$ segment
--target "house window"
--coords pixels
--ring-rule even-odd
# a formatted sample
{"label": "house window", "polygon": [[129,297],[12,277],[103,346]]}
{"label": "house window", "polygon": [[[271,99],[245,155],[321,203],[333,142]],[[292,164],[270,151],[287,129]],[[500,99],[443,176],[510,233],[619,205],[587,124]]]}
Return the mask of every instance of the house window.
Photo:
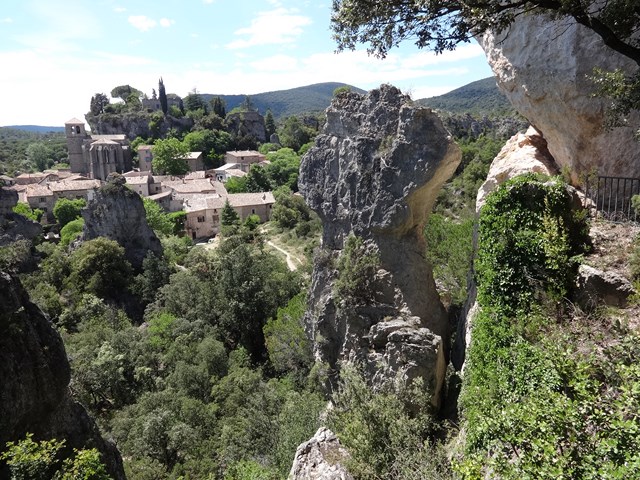
{"label": "house window", "polygon": [[252,209],[252,214],[255,214],[255,209]]}
{"label": "house window", "polygon": [[43,197],[42,196],[39,200],[40,203],[46,203],[46,199]]}
{"label": "house window", "polygon": [[215,224],[219,222],[219,215],[213,215],[212,219],[214,223]]}
{"label": "house window", "polygon": [[198,216],[197,218],[197,222],[199,223],[203,223],[205,221],[205,217],[203,216]]}

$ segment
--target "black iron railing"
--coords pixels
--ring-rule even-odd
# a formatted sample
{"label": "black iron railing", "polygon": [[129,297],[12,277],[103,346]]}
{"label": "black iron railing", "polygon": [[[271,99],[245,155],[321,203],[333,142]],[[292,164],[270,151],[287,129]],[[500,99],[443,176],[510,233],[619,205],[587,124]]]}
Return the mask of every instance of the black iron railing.
{"label": "black iron railing", "polygon": [[590,187],[587,192],[587,196],[594,202],[596,217],[615,222],[640,222],[640,216],[636,212],[632,205],[632,196],[640,194],[640,178],[598,176],[597,184]]}

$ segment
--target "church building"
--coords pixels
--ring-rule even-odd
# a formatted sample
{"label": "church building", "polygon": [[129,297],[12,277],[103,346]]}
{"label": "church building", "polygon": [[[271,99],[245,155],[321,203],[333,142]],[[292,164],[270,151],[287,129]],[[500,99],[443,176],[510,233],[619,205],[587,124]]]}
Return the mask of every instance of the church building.
{"label": "church building", "polygon": [[114,172],[123,173],[131,170],[132,158],[129,141],[124,134],[108,135],[91,135],[86,132],[84,122],[74,118],[64,123],[71,172],[80,174],[92,179],[106,180],[107,176]]}

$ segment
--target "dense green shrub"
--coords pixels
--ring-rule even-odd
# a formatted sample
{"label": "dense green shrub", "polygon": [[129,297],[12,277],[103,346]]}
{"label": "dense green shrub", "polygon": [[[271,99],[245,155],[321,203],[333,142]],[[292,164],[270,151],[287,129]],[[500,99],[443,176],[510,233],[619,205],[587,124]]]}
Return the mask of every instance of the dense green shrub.
{"label": "dense green shrub", "polygon": [[481,311],[473,321],[473,341],[469,350],[461,401],[466,435],[464,459],[455,467],[464,479],[479,479],[489,474],[503,478],[569,479],[634,478],[640,464],[640,418],[637,414],[640,397],[639,349],[636,335],[624,330],[608,332],[617,339],[606,347],[590,347],[578,333],[564,327],[564,323],[570,320],[564,311],[545,307],[545,299],[557,300],[567,293],[575,271],[576,255],[586,251],[584,219],[572,214],[565,187],[561,182],[528,175],[506,183],[489,196],[480,216],[480,237],[477,262],[478,294]]}
{"label": "dense green shrub", "polygon": [[371,300],[373,296],[373,285],[375,273],[379,267],[380,261],[378,252],[364,242],[363,238],[353,235],[349,235],[344,243],[344,247],[338,259],[337,265],[338,275],[334,288],[337,298],[348,303]]}

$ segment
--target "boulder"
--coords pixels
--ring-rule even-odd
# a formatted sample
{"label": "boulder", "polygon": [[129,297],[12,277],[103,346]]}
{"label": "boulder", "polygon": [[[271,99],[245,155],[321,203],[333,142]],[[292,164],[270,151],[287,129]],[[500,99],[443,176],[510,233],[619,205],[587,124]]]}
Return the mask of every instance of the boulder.
{"label": "boulder", "polygon": [[258,111],[243,111],[242,112],[228,113],[225,119],[226,128],[229,133],[239,138],[250,136],[260,143],[264,143],[267,142],[264,118]]}
{"label": "boulder", "polygon": [[349,457],[347,450],[341,445],[338,438],[331,431],[322,426],[309,441],[305,442],[298,447],[295,454],[294,461],[288,479],[291,480],[353,480],[353,478],[346,469],[344,463]]}
{"label": "boulder", "polygon": [[100,237],[104,237],[118,242],[125,250],[125,255],[127,259],[136,270],[140,270],[144,259],[149,251],[159,257],[162,255],[162,247],[159,240],[147,222],[143,201],[139,195],[127,187],[124,177],[116,173],[111,173],[106,182],[96,193],[94,197],[81,212],[85,222],[80,241],[85,241]]}
{"label": "boulder", "polygon": [[610,306],[625,307],[630,296],[636,293],[632,284],[623,276],[613,272],[606,272],[582,263],[579,267],[577,282],[576,300],[580,307],[586,310],[591,310],[598,304],[603,303]]}
{"label": "boulder", "polygon": [[519,15],[506,31],[500,34],[487,33],[479,40],[497,80],[498,87],[508,98],[517,111],[542,133],[548,144],[549,151],[560,167],[567,167],[575,180],[595,168],[601,175],[640,177],[640,151],[632,133],[640,127],[640,115],[632,116],[629,125],[608,132],[603,126],[607,104],[605,99],[593,97],[594,85],[589,78],[596,66],[606,70],[620,69],[630,73],[637,70],[635,63],[605,46],[600,37],[567,17],[554,22],[544,15]]}
{"label": "boulder", "polygon": [[[116,480],[125,478],[121,458],[115,446],[103,439],[97,426],[82,406],[71,398],[68,388],[70,377],[70,368],[61,337],[38,307],[30,301],[28,295],[17,278],[0,271],[0,379],[0,451],[4,450],[5,442],[22,440],[27,433],[34,433],[34,439],[52,439],[65,440],[65,455],[71,454],[72,449],[98,448],[110,474]],[[7,478],[8,473],[0,465],[0,478]]]}
{"label": "boulder", "polygon": [[[442,185],[453,173],[460,161],[460,152],[437,116],[428,109],[416,105],[395,87],[385,85],[364,95],[348,92],[338,95],[327,110],[327,120],[314,145],[302,159],[299,180],[300,191],[309,205],[321,218],[323,225],[322,248],[316,256],[305,322],[307,333],[313,340],[315,359],[339,371],[341,361],[365,364],[371,382],[383,382],[393,375],[420,371],[433,394],[434,404],[439,402],[435,370],[445,367],[437,359],[446,357],[446,346],[449,333],[446,312],[439,299],[430,267],[425,259],[424,224]],[[352,235],[361,238],[365,250],[378,258],[378,267],[361,286],[369,290],[356,298],[336,298],[335,285],[339,273],[336,268],[347,238]],[[420,347],[424,359],[417,370],[409,347],[400,346],[405,341]],[[395,335],[398,326],[404,333]]]}

